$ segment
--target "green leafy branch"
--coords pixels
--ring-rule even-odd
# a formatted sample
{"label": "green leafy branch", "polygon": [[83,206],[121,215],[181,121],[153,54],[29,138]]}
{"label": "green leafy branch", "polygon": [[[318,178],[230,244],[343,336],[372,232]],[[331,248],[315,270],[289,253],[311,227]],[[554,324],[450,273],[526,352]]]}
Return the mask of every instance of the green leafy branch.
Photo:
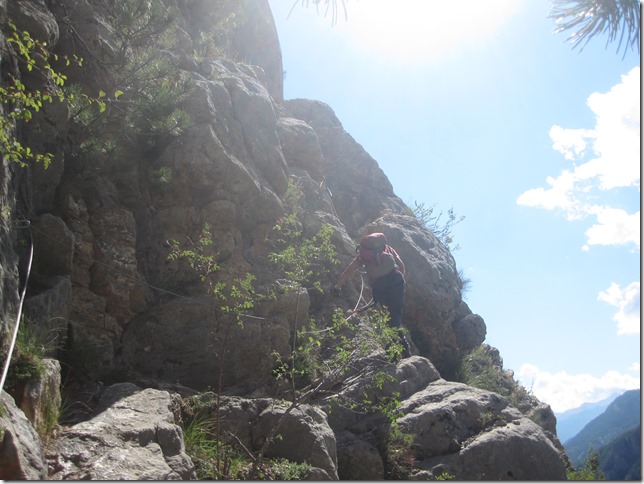
{"label": "green leafy branch", "polygon": [[197,243],[195,243],[188,237],[190,244],[189,248],[185,248],[180,242],[175,239],[168,241],[171,248],[171,252],[167,255],[168,260],[175,261],[180,259],[184,259],[189,263],[190,267],[198,273],[201,281],[206,282],[211,274],[218,270],[219,266],[215,259],[215,254],[209,253],[208,249],[212,244],[212,236],[209,225],[205,223],[199,236]]}
{"label": "green leafy branch", "polygon": [[293,282],[293,289],[307,285],[311,286],[319,292],[323,292],[322,285],[323,275],[330,273],[330,266],[339,264],[336,250],[331,240],[333,229],[330,225],[323,225],[316,234],[307,237],[305,233],[305,221],[301,215],[302,207],[302,194],[299,186],[289,179],[289,185],[284,199],[291,210],[273,227],[277,237],[275,242],[276,250],[268,255],[268,260],[280,268],[286,278]]}
{"label": "green leafy branch", "polygon": [[[100,114],[106,110],[108,100],[104,91],[100,91],[97,98],[92,98],[83,93],[73,94],[64,89],[67,76],[52,67],[50,60],[57,62],[64,61],[66,68],[72,64],[82,67],[82,59],[74,55],[71,59],[66,56],[61,58],[56,54],[49,52],[47,43],[34,39],[28,31],[19,32],[16,26],[12,21],[6,22],[11,31],[6,41],[13,46],[19,63],[23,64],[28,72],[36,70],[42,73],[45,83],[42,89],[29,90],[21,80],[11,75],[11,82],[5,86],[0,86],[0,103],[5,109],[0,121],[0,149],[5,157],[21,166],[25,166],[30,161],[41,163],[48,168],[53,158],[53,153],[34,153],[30,147],[22,145],[14,133],[19,122],[29,123],[35,114],[43,108],[44,103],[51,103],[55,100],[61,103],[74,101],[77,95],[79,101],[85,105],[97,104]],[[123,91],[116,91],[113,98],[117,100]]]}
{"label": "green leafy branch", "polygon": [[220,269],[217,259],[217,255],[213,250],[213,237],[208,224],[205,222],[195,243],[190,237],[186,237],[188,244],[183,244],[174,239],[168,241],[170,249],[167,259],[171,261],[185,260],[198,275],[200,280],[208,285],[209,292],[215,299],[217,308],[223,313],[232,317],[232,321],[241,325],[245,314],[254,308],[258,302],[272,298],[271,294],[259,294],[254,287],[256,276],[250,273],[227,282],[215,279],[212,275]]}

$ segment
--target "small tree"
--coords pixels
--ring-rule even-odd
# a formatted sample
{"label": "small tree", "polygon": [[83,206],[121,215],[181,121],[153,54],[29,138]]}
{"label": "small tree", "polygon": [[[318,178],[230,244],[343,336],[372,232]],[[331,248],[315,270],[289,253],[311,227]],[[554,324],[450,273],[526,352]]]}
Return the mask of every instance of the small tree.
{"label": "small tree", "polygon": [[605,476],[601,471],[599,467],[600,461],[598,451],[591,451],[586,459],[578,469],[567,470],[567,480],[605,480]]}
{"label": "small tree", "polygon": [[[216,397],[216,404],[219,409],[224,375],[226,365],[225,356],[229,339],[235,326],[243,327],[243,319],[248,311],[252,310],[258,301],[267,297],[256,292],[253,286],[255,276],[249,273],[241,278],[237,278],[230,282],[219,281],[215,279],[215,274],[220,268],[216,260],[217,254],[212,251],[212,234],[207,223],[204,225],[197,241],[187,238],[188,243],[183,244],[175,240],[169,241],[171,248],[168,259],[173,261],[185,260],[198,275],[201,281],[207,285],[209,295],[213,298],[213,309],[218,312],[217,325],[214,331],[216,338],[220,338],[220,351],[215,355],[218,360],[219,372],[217,376]],[[223,472],[217,477],[223,477],[227,475],[223,462],[228,460],[230,448],[223,443],[219,422],[219,412],[215,416],[213,433],[214,437],[215,473]],[[199,435],[198,441],[202,443],[204,435],[208,434],[209,430],[202,425],[198,425],[190,430],[202,431],[192,435]]]}
{"label": "small tree", "polygon": [[83,104],[72,104],[72,115],[73,127],[82,141],[78,147],[79,151],[95,161],[107,158],[111,161],[115,159],[114,155],[127,146],[145,150],[153,149],[178,137],[191,125],[192,119],[181,106],[196,84],[179,66],[180,56],[175,52],[176,42],[175,30],[180,13],[175,6],[144,0],[127,0],[105,3],[103,7],[113,26],[114,54],[108,58],[100,59],[93,55],[92,60],[98,68],[108,72],[111,81],[122,97],[106,103],[107,116],[98,116],[98,112]]}

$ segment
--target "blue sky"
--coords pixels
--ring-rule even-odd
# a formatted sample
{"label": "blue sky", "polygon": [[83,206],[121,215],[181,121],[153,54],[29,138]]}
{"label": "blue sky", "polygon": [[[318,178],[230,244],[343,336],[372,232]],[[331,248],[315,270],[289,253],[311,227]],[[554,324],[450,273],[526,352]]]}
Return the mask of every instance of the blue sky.
{"label": "blue sky", "polygon": [[443,213],[451,208],[465,219],[452,230],[459,249],[453,253],[457,266],[471,282],[466,300],[473,312],[482,315],[487,325],[487,343],[499,349],[506,369],[513,369],[518,380],[557,413],[640,385],[640,60],[638,52],[617,53],[617,44],[606,46],[605,38],[595,38],[581,51],[566,43],[567,33],[553,34],[554,24],[548,17],[549,0],[346,0],[348,20],[341,10],[334,25],[330,13],[298,2],[288,17],[295,0],[270,0],[283,53],[285,99],[304,98],[323,101],[333,109],[346,130],[376,160],[393,185],[395,193],[412,207],[416,201]]}

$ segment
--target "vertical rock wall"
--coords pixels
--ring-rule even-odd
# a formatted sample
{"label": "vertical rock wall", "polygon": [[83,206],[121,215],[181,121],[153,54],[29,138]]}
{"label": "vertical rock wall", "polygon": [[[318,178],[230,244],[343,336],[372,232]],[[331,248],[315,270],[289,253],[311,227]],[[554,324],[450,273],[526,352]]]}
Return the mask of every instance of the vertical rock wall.
{"label": "vertical rock wall", "polygon": [[[476,346],[485,338],[485,323],[462,303],[457,271],[450,251],[411,215],[376,162],[345,129],[327,104],[303,99],[282,101],[280,45],[267,2],[166,2],[182,12],[174,55],[182,60],[181,75],[193,80],[195,87],[181,107],[189,113],[193,123],[181,136],[158,143],[154,149],[134,145],[110,160],[89,159],[73,148],[83,141],[74,138],[65,108],[51,108],[29,124],[25,140],[56,154],[49,170],[6,168],[21,175],[2,177],[9,207],[12,183],[20,179],[23,211],[35,229],[36,267],[26,310],[38,324],[55,321],[55,328],[65,334],[68,349],[92,378],[165,380],[205,389],[221,379],[225,386],[254,390],[270,383],[273,352],[289,353],[296,301],[284,296],[270,308],[258,307],[255,315],[240,325],[218,309],[196,272],[182,262],[168,260],[170,241],[197,240],[204,225],[211,228],[219,280],[230,281],[252,272],[263,285],[275,280],[274,267],[267,262],[272,227],[285,212],[284,199],[289,179],[297,181],[304,195],[305,211],[312,229],[326,223],[334,228],[333,240],[344,264],[352,259],[354,242],[368,230],[383,231],[410,267],[404,320],[420,353],[430,358],[441,371],[448,371],[457,353]],[[79,82],[91,91],[115,76],[104,67],[116,55],[107,12],[102,2],[67,0],[52,5],[16,0],[10,12],[22,28],[41,33],[61,55],[77,53],[85,58],[86,67],[70,70],[68,83]],[[328,295],[342,267],[335,267],[322,283],[327,295],[304,294],[312,314],[325,319],[335,307],[353,307],[361,289],[356,277],[340,300]],[[210,24],[226,58],[214,56],[191,60],[196,39]],[[3,264],[3,271],[17,271],[15,236],[5,223],[3,244],[13,256]],[[15,297],[16,279],[9,278],[2,296],[8,302]]]}

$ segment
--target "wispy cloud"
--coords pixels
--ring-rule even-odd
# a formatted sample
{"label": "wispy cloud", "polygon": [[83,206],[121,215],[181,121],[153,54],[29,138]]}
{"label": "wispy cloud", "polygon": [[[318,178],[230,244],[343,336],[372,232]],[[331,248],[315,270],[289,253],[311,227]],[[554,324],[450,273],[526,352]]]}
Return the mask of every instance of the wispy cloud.
{"label": "wispy cloud", "polygon": [[568,129],[553,125],[550,131],[554,149],[573,165],[565,169],[556,177],[546,177],[547,187],[532,188],[520,195],[517,200],[517,204],[561,212],[571,221],[593,216],[597,222],[586,231],[587,243],[583,248],[588,251],[591,245],[616,245],[633,244],[640,249],[640,211],[630,214],[623,208],[609,205],[607,192],[622,189],[630,189],[639,200],[640,178],[640,67],[635,67],[628,73],[608,93],[592,93],[586,102],[595,116],[595,127],[591,129]]}
{"label": "wispy cloud", "polygon": [[639,365],[637,364],[632,367],[634,375],[610,371],[599,377],[588,374],[580,374],[572,375],[564,371],[553,373],[540,370],[537,366],[530,364],[524,364],[515,375],[520,383],[533,393],[538,399],[550,405],[554,412],[560,413],[575,408],[587,402],[598,402],[615,393],[640,388]]}
{"label": "wispy cloud", "polygon": [[599,293],[598,300],[605,302],[617,308],[618,310],[613,319],[617,324],[617,335],[629,335],[640,334],[640,282],[633,282],[623,289],[617,284],[613,282],[606,291]]}

